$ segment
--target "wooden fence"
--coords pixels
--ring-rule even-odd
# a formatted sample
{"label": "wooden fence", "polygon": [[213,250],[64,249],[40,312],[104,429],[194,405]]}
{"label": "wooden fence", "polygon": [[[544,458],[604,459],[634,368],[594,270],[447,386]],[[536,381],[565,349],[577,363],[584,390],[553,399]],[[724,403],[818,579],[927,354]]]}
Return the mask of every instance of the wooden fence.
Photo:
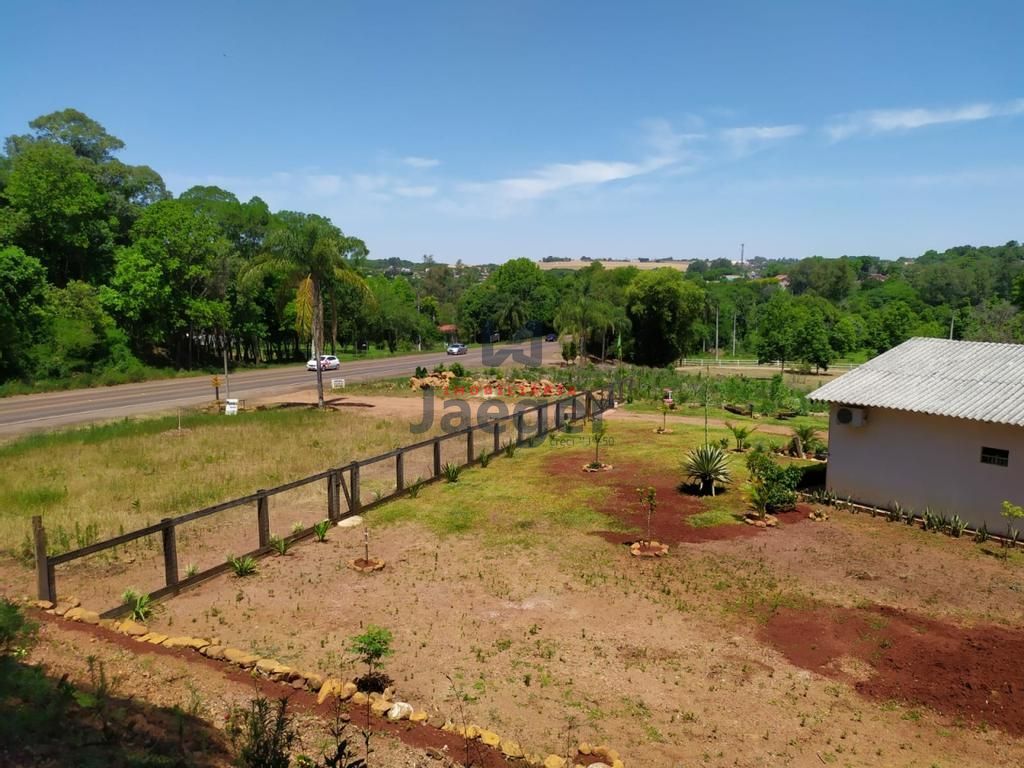
{"label": "wooden fence", "polygon": [[[361,513],[407,492],[409,487],[405,474],[405,457],[410,451],[432,447],[432,475],[424,480],[417,480],[416,485],[437,481],[442,475],[442,443],[465,437],[465,460],[459,463],[464,467],[477,463],[481,451],[493,456],[503,450],[501,436],[505,425],[514,430],[514,437],[506,441],[517,445],[544,436],[568,423],[594,416],[613,405],[614,388],[609,390],[589,391],[542,403],[443,434],[366,459],[356,461],[269,489],[261,489],[252,494],[161,521],[72,551],[56,555],[48,555],[46,533],[40,516],[32,518],[38,598],[57,602],[56,567],[151,535],[160,535],[164,562],[165,586],[151,593],[150,597],[156,601],[230,570],[230,563],[225,562],[183,578],[179,574],[176,530],[178,526],[236,508],[254,504],[259,546],[242,557],[261,557],[273,551],[270,532],[271,498],[284,492],[314,483],[325,483],[327,492],[326,518],[333,522]],[[395,490],[364,505],[361,500],[360,475],[363,468],[385,461],[394,462]],[[311,525],[284,538],[289,542],[305,539],[315,532]],[[128,606],[120,605],[101,614],[105,618],[116,618],[128,612]],[[526,417],[535,413],[535,429],[527,430]],[[477,437],[483,437],[485,445],[478,449]],[[620,400],[624,392],[621,380],[618,384]]]}

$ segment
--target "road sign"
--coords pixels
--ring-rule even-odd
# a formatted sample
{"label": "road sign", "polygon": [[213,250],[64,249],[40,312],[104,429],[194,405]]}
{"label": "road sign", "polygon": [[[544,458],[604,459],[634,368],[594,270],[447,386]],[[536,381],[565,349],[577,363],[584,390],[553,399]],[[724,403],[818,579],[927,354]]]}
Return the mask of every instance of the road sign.
{"label": "road sign", "polygon": [[238,399],[230,398],[225,401],[225,415],[238,415]]}

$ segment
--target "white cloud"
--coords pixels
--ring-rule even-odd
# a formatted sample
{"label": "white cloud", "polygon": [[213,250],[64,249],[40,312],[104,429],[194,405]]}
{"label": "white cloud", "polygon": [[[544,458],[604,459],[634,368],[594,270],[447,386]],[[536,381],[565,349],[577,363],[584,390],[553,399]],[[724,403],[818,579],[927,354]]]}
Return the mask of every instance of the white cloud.
{"label": "white cloud", "polygon": [[427,169],[437,167],[442,162],[438,159],[414,156],[408,156],[401,159],[403,163],[411,167],[418,169]]}
{"label": "white cloud", "polygon": [[394,188],[394,193],[402,197],[419,198],[426,198],[433,197],[437,192],[437,188],[433,186],[419,185],[402,185]]}
{"label": "white cloud", "polygon": [[721,132],[722,138],[729,144],[737,154],[743,154],[755,147],[772,142],[794,137],[803,134],[805,130],[804,126],[795,124],[747,126],[726,129]]}
{"label": "white cloud", "polygon": [[835,117],[825,129],[832,141],[839,141],[858,134],[875,134],[894,131],[907,131],[932,125],[985,120],[997,117],[1024,114],[1024,98],[1004,103],[978,103],[951,108],[937,109],[914,108],[904,109],[863,111]]}

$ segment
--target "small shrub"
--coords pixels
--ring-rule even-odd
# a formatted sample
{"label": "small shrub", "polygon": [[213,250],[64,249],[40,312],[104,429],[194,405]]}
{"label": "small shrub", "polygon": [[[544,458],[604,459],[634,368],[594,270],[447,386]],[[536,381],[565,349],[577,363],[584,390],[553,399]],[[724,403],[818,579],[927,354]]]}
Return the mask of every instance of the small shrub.
{"label": "small shrub", "polygon": [[989,539],[989,533],[987,529],[987,525],[983,523],[981,527],[975,532],[974,537],[974,543],[983,543]]}
{"label": "small shrub", "polygon": [[445,372],[445,365],[442,363],[434,367],[433,373],[438,374]]}
{"label": "small shrub", "polygon": [[1005,545],[1011,547],[1015,545],[1020,533],[1014,527],[1014,521],[1024,518],[1024,507],[1013,504],[1008,501],[1003,501],[1001,514],[1007,521],[1007,535]]}
{"label": "small shrub", "polygon": [[462,469],[457,465],[451,462],[447,462],[441,466],[441,474],[447,483],[454,483],[458,482]]}
{"label": "small shrub", "polygon": [[393,634],[385,628],[374,625],[369,625],[364,633],[351,637],[348,649],[359,661],[367,666],[367,674],[356,681],[361,690],[371,691],[376,690],[382,691],[390,682],[390,678],[383,674],[380,669],[383,659],[394,654],[391,644],[393,640]]}
{"label": "small shrub", "polygon": [[956,538],[960,538],[967,527],[967,523],[959,517],[959,515],[954,514],[950,520],[948,526],[949,535]]}
{"label": "small shrub", "polygon": [[127,588],[122,595],[122,600],[123,604],[129,607],[131,618],[136,621],[144,622],[150,618],[153,612],[153,607],[152,600],[149,594],[140,593],[132,588]]}
{"label": "small shrub", "polygon": [[234,764],[238,768],[289,768],[291,750],[297,739],[298,734],[287,711],[288,698],[281,698],[272,702],[261,695],[251,701],[247,709],[235,708],[229,714],[226,730],[237,754]]}
{"label": "small shrub", "polygon": [[414,377],[422,379],[427,377],[428,373],[427,369],[422,366],[417,366],[414,373]]}
{"label": "small shrub", "polygon": [[461,363],[455,362],[450,366],[450,370],[456,377],[461,378],[465,377],[467,375],[467,371]]}
{"label": "small shrub", "polygon": [[304,524],[300,521],[292,525],[291,531],[293,535],[300,533],[304,528]]}
{"label": "small shrub", "polygon": [[198,574],[199,570],[197,565],[193,563],[189,563],[186,568],[185,574],[186,578],[190,578]]}
{"label": "small shrub", "polygon": [[768,512],[775,512],[792,508],[796,502],[796,488],[803,475],[803,469],[798,466],[781,467],[769,454],[750,453],[747,457],[746,462],[756,494],[755,504],[763,504]]}
{"label": "small shrub", "polygon": [[486,468],[489,464],[491,457],[486,450],[482,450],[479,454],[478,458],[479,460],[479,464],[481,468]]}
{"label": "small shrub", "polygon": [[902,519],[903,513],[901,505],[896,501],[891,503],[886,516],[888,522],[898,522]]}
{"label": "small shrub", "polygon": [[687,453],[683,462],[683,470],[687,479],[698,484],[701,493],[709,493],[714,497],[716,485],[725,485],[732,479],[728,466],[730,460],[721,446],[706,444],[697,447]]}
{"label": "small shrub", "polygon": [[229,556],[228,559],[231,569],[236,577],[244,577],[254,574],[257,570],[257,566],[255,558],[248,556],[239,557]]}
{"label": "small shrub", "polygon": [[722,449],[728,449],[730,443],[728,438],[724,437],[719,439],[718,444]]}
{"label": "small shrub", "polygon": [[792,430],[794,454],[799,455],[801,451],[805,454],[809,454],[813,455],[822,444],[816,428],[812,425],[795,426]]}
{"label": "small shrub", "polygon": [[18,605],[5,598],[0,598],[0,657],[12,656],[19,657],[24,656],[36,641],[38,626],[33,622],[27,619]]}
{"label": "small shrub", "polygon": [[727,421],[725,424],[732,434],[736,442],[736,451],[744,451],[749,445],[748,437],[756,431],[756,427],[751,427],[743,425],[734,425]]}
{"label": "small shrub", "polygon": [[330,525],[330,520],[324,519],[313,524],[313,529],[316,541],[322,543],[326,541],[328,532]]}
{"label": "small shrub", "polygon": [[285,537],[275,537],[270,538],[270,543],[275,552],[280,556],[285,556],[290,548],[290,542]]}
{"label": "small shrub", "polygon": [[416,481],[407,488],[407,493],[409,497],[414,499],[418,497],[420,491],[422,486],[422,479],[419,477],[417,477]]}
{"label": "small shrub", "polygon": [[512,439],[510,441],[504,444],[503,448],[504,454],[506,458],[513,458],[515,455],[517,447],[516,443]]}

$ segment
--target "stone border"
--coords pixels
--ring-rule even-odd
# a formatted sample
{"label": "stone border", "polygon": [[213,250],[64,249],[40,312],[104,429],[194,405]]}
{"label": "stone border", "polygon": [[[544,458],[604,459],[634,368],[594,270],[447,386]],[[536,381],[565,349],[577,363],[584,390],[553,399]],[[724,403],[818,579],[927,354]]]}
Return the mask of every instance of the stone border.
{"label": "stone border", "polygon": [[[427,725],[431,718],[425,710],[417,710],[409,703],[395,699],[393,689],[389,687],[382,693],[365,693],[358,691],[355,680],[322,676],[312,671],[295,669],[271,658],[264,658],[224,644],[217,638],[208,639],[190,636],[171,636],[150,630],[143,624],[132,619],[117,620],[100,618],[99,613],[83,608],[78,598],[69,598],[54,605],[51,601],[25,599],[25,603],[45,612],[72,621],[97,626],[127,636],[138,642],[175,649],[190,649],[212,660],[226,662],[296,690],[307,690],[317,694],[317,704],[322,705],[330,698],[356,706],[367,707],[372,714],[393,722],[406,720],[412,723]],[[521,761],[531,768],[578,768],[563,757],[525,752],[518,742],[500,736],[495,732],[476,725],[457,726],[451,718],[445,718],[440,730],[480,742],[497,750],[506,758]],[[578,754],[598,758],[586,768],[626,768],[617,751],[604,745],[593,746],[585,742],[578,744]]]}

